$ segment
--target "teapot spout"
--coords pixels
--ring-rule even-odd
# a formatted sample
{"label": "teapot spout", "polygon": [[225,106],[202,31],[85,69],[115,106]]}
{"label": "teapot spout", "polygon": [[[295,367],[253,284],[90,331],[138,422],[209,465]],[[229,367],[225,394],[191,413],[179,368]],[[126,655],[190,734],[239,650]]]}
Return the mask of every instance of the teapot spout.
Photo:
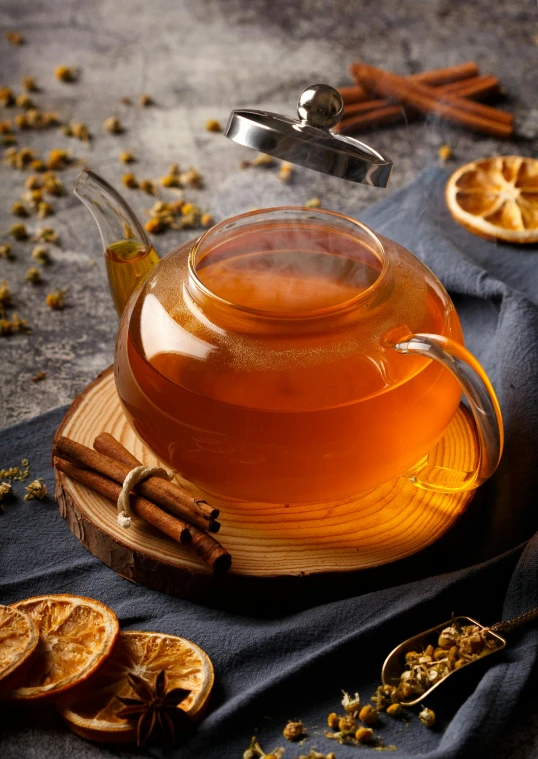
{"label": "teapot spout", "polygon": [[103,245],[110,291],[119,317],[133,292],[138,288],[160,259],[145,231],[129,206],[116,190],[92,170],[84,169],[78,176],[75,184],[74,193],[90,211],[99,229]]}

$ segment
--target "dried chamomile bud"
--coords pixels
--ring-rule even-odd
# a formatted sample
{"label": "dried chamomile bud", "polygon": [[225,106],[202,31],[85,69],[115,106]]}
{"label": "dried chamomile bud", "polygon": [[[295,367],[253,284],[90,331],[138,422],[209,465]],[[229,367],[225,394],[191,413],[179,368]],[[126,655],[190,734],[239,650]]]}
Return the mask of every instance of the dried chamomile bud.
{"label": "dried chamomile bud", "polygon": [[283,736],[289,741],[297,741],[307,736],[302,721],[289,721],[285,727],[283,731]]}
{"label": "dried chamomile bud", "polygon": [[0,90],[0,106],[4,107],[8,107],[14,105],[15,101],[15,96],[13,92],[10,88],[6,87],[2,87]]}
{"label": "dried chamomile bud", "polygon": [[70,158],[68,152],[64,149],[54,149],[50,151],[47,163],[47,168],[50,170],[60,170],[65,168],[70,162]]}
{"label": "dried chamomile bud", "polygon": [[119,159],[121,163],[127,164],[135,162],[135,158],[134,153],[133,153],[129,151],[123,151],[120,155]]}
{"label": "dried chamomile bud", "polygon": [[139,189],[144,192],[148,194],[155,195],[155,190],[154,183],[148,179],[144,179],[139,181]]}
{"label": "dried chamomile bud", "polygon": [[64,65],[60,65],[54,71],[56,78],[63,82],[70,83],[75,82],[78,78],[78,69]]}
{"label": "dried chamomile bud", "polygon": [[27,324],[27,320],[23,319],[16,313],[13,313],[11,320],[11,327],[13,332],[18,333],[25,333],[31,331]]}
{"label": "dried chamomile bud", "polygon": [[205,124],[205,127],[206,131],[213,132],[220,132],[223,130],[219,121],[215,119],[208,119]]}
{"label": "dried chamomile bud", "polygon": [[6,482],[2,482],[1,484],[0,482],[0,500],[1,502],[2,498],[11,496],[13,493],[13,489],[11,483]]}
{"label": "dried chamomile bud", "polygon": [[46,296],[46,305],[53,310],[63,310],[65,307],[65,302],[66,290],[57,290],[56,292],[50,293]]}
{"label": "dried chamomile bud", "polygon": [[444,162],[451,158],[452,154],[452,150],[449,144],[443,144],[439,149],[438,153],[440,160]]}
{"label": "dried chamomile bud", "polygon": [[42,190],[38,189],[28,190],[23,193],[23,199],[30,204],[32,208],[37,209],[39,205],[43,200]]}
{"label": "dried chamomile bud", "polygon": [[16,107],[24,109],[29,109],[35,107],[33,101],[27,93],[21,93],[16,96],[15,103]]}
{"label": "dried chamomile bud", "polygon": [[41,479],[36,479],[27,486],[26,487],[27,493],[24,498],[24,501],[37,500],[42,500],[46,497],[47,493],[47,488]]}
{"label": "dried chamomile bud", "polygon": [[43,187],[44,191],[48,194],[59,197],[65,194],[65,190],[64,186],[59,178],[51,172],[47,172],[43,179]]}
{"label": "dried chamomile bud", "polygon": [[369,743],[373,741],[374,737],[374,731],[370,728],[361,727],[355,732],[355,736],[354,736],[358,743],[363,744]]}
{"label": "dried chamomile bud", "polygon": [[305,203],[305,207],[310,208],[318,208],[321,206],[321,202],[319,198],[313,197]]}
{"label": "dried chamomile bud", "polygon": [[349,715],[340,718],[338,722],[338,728],[341,733],[348,734],[354,732],[357,728],[357,724],[353,717]]}
{"label": "dried chamomile bud", "polygon": [[11,208],[11,213],[19,217],[28,217],[29,213],[27,209],[22,202],[16,201]]}
{"label": "dried chamomile bud", "polygon": [[62,130],[66,136],[71,136],[84,142],[90,142],[91,136],[88,128],[86,124],[81,122],[72,122],[63,126]]}
{"label": "dried chamomile bud", "polygon": [[182,186],[186,185],[200,189],[203,185],[203,181],[200,173],[195,168],[191,167],[188,171],[181,174],[180,177],[180,182]]}
{"label": "dried chamomile bud", "polygon": [[42,219],[46,218],[51,215],[54,214],[54,210],[52,206],[47,202],[39,202],[37,206],[37,213],[38,217]]}
{"label": "dried chamomile bud", "polygon": [[5,31],[4,35],[7,41],[14,45],[19,46],[24,44],[25,40],[23,36],[20,32],[14,31]]}
{"label": "dried chamomile bud", "polygon": [[25,188],[29,190],[39,189],[42,185],[42,178],[36,175],[30,175],[25,181]]}
{"label": "dried chamomile bud", "polygon": [[26,114],[18,114],[14,119],[15,126],[19,129],[23,130],[29,128],[29,126],[28,119]]}
{"label": "dried chamomile bud", "polygon": [[337,714],[333,712],[328,715],[327,723],[329,727],[334,728],[332,729],[337,729],[339,724],[339,718]]}
{"label": "dried chamomile bud", "polygon": [[139,96],[139,103],[142,107],[146,107],[150,106],[154,104],[154,102],[151,96],[147,94],[144,93]]}
{"label": "dried chamomile bud", "polygon": [[155,217],[149,219],[145,224],[145,229],[148,233],[155,234],[159,234],[165,231],[166,227],[163,221],[159,217]]}
{"label": "dried chamomile bud", "polygon": [[59,236],[57,232],[52,228],[46,226],[37,231],[34,239],[39,242],[43,242],[47,243],[58,244],[59,240]]}
{"label": "dried chamomile bud", "polygon": [[24,90],[28,92],[33,92],[38,91],[38,87],[35,78],[32,76],[24,76],[21,81],[21,84]]}
{"label": "dried chamomile bud", "polygon": [[30,267],[26,272],[25,276],[25,280],[32,284],[36,284],[40,283],[42,278],[39,270],[35,267]]}
{"label": "dried chamomile bud", "polygon": [[433,727],[436,721],[436,716],[433,710],[426,707],[425,706],[418,715],[419,720],[427,727],[429,728]]}
{"label": "dried chamomile bud", "polygon": [[381,711],[387,708],[392,702],[395,691],[395,687],[390,685],[379,685],[375,693],[370,699],[375,705],[378,711]]}
{"label": "dried chamomile bud", "polygon": [[136,189],[138,186],[138,182],[134,174],[129,172],[130,173],[125,173],[122,177],[122,182],[124,186],[130,189]]}
{"label": "dried chamomile bud", "polygon": [[182,213],[182,210],[185,205],[185,202],[182,198],[177,200],[173,201],[169,204],[167,204],[171,213],[175,215]]}
{"label": "dried chamomile bud", "polygon": [[283,162],[280,168],[278,173],[278,177],[281,181],[285,182],[289,182],[292,178],[294,170],[294,166],[290,163],[286,162]]}
{"label": "dried chamomile bud", "polygon": [[373,724],[378,720],[378,711],[370,705],[368,704],[363,706],[359,713],[359,720],[364,723],[368,725]]}
{"label": "dried chamomile bud", "polygon": [[209,213],[203,213],[200,219],[200,223],[201,227],[205,228],[209,228],[214,225],[214,221],[213,216]]}
{"label": "dried chamomile bud", "polygon": [[163,176],[160,180],[161,185],[165,187],[177,187],[175,188],[181,187],[179,176],[176,174],[170,174]]}
{"label": "dried chamomile bud", "polygon": [[26,111],[26,116],[27,124],[29,128],[42,128],[44,125],[44,120],[43,116],[41,112],[35,108],[31,108]]}
{"label": "dried chamomile bud", "polygon": [[404,710],[401,704],[397,702],[393,702],[390,706],[387,707],[386,712],[389,716],[396,717],[400,717],[404,714]]}
{"label": "dried chamomile bud", "polygon": [[330,752],[326,754],[321,753],[314,749],[311,749],[307,755],[301,754],[297,759],[336,759],[334,752]]}
{"label": "dried chamomile bud", "polygon": [[7,260],[13,257],[12,254],[12,249],[10,244],[4,244],[0,245],[0,258]]}
{"label": "dried chamomile bud", "polygon": [[5,279],[0,282],[0,307],[4,307],[10,305],[11,301],[11,293],[8,282]]}
{"label": "dried chamomile bud", "polygon": [[343,697],[341,702],[344,709],[347,713],[356,716],[360,708],[360,697],[358,693],[355,693],[353,698],[347,692],[343,691]]}
{"label": "dried chamomile bud", "polygon": [[124,131],[122,125],[120,121],[117,117],[111,116],[104,121],[103,124],[105,130],[113,134],[119,134]]}
{"label": "dried chamomile bud", "polygon": [[42,172],[46,171],[46,166],[44,162],[40,159],[34,159],[36,160],[32,160],[30,164],[30,168],[34,171]]}
{"label": "dried chamomile bud", "polygon": [[55,126],[60,123],[60,115],[56,112],[44,112],[42,115],[43,127]]}
{"label": "dried chamomile bud", "polygon": [[251,166],[258,167],[263,167],[267,168],[275,164],[275,159],[271,156],[263,153],[259,153],[250,163]]}
{"label": "dried chamomile bud", "polygon": [[458,629],[454,626],[450,626],[441,631],[438,640],[438,647],[446,649],[450,649],[450,648],[458,643],[459,633]]}
{"label": "dried chamomile bud", "polygon": [[15,224],[10,227],[10,233],[13,238],[17,240],[26,240],[28,237],[28,233],[25,224]]}

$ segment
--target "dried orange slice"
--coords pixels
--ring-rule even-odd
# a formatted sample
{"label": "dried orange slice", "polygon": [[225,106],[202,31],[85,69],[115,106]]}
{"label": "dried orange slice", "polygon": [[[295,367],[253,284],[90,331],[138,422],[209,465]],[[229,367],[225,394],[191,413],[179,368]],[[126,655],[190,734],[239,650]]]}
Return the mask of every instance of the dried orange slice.
{"label": "dried orange slice", "polygon": [[538,160],[519,156],[498,156],[478,160],[465,165],[452,174],[446,186],[446,201],[454,219],[472,232],[487,239],[494,239],[523,244],[538,242]]}
{"label": "dried orange slice", "polygon": [[36,626],[31,618],[25,612],[6,606],[0,605],[0,681],[12,673],[27,660],[37,646],[39,637]]}
{"label": "dried orange slice", "polygon": [[119,633],[119,622],[113,611],[97,600],[66,594],[35,597],[13,604],[12,608],[25,612],[34,622],[39,635],[39,641],[30,667],[23,667],[24,671],[14,673],[4,684],[6,689],[5,694],[8,698],[20,700],[55,698],[62,692],[82,682],[93,673],[110,653]]}
{"label": "dried orange slice", "polygon": [[201,717],[208,700],[214,681],[213,665],[205,652],[189,640],[171,635],[149,632],[128,631],[121,633],[111,655],[100,669],[84,686],[61,700],[58,706],[59,711],[74,732],[90,740],[108,742],[134,742],[136,738],[136,724],[117,717],[116,713],[122,709],[122,703],[115,697],[130,698],[137,696],[126,678],[131,672],[145,679],[153,686],[160,671],[164,670],[168,678],[169,689],[183,688],[191,692],[178,707],[195,720]]}

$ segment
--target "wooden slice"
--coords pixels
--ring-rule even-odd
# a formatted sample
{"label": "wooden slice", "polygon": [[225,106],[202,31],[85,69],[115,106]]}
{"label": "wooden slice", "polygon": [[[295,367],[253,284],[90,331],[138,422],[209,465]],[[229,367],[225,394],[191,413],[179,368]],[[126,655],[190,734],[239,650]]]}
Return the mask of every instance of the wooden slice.
{"label": "wooden slice", "polygon": [[[221,529],[217,537],[233,557],[232,569],[226,577],[214,578],[194,554],[135,516],[130,530],[118,527],[115,504],[56,470],[56,495],[62,514],[71,530],[88,550],[125,578],[162,591],[192,598],[225,588],[240,593],[244,588],[264,585],[264,580],[351,572],[387,564],[420,551],[443,535],[471,501],[474,491],[452,494],[444,494],[418,489],[407,478],[401,477],[353,498],[322,504],[268,504],[215,499],[178,478],[187,487],[221,509]],[[108,431],[147,466],[160,463],[133,432],[123,413],[110,368],[103,373],[73,402],[57,432],[90,447],[98,433]],[[472,470],[479,455],[472,419],[461,405],[445,435],[430,456],[429,461],[433,466]]]}

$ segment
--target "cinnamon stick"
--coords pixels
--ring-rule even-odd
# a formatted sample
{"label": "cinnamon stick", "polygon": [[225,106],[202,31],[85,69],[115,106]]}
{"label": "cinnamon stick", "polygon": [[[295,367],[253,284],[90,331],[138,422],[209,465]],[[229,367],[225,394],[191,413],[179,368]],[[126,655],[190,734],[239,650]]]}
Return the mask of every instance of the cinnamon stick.
{"label": "cinnamon stick", "polygon": [[[363,128],[378,126],[399,121],[412,120],[419,116],[419,112],[407,106],[393,105],[389,99],[376,99],[351,105],[345,108],[342,120],[334,129],[337,133],[348,134]],[[434,88],[436,92],[451,92],[460,96],[475,99],[486,97],[499,91],[499,82],[494,76],[479,76]],[[361,116],[367,112],[373,112],[366,119]]]}
{"label": "cinnamon stick", "polygon": [[[137,458],[109,433],[103,432],[95,438],[93,446],[95,450],[127,466],[131,469],[141,465]],[[216,519],[219,515],[219,509],[213,507],[203,500],[197,499],[192,500],[203,516],[211,520]]]}
{"label": "cinnamon stick", "polygon": [[[472,61],[450,67],[442,68],[411,75],[405,78],[412,81],[416,81],[435,86],[456,82],[478,76],[479,73],[477,64]],[[345,105],[356,103],[370,99],[370,95],[367,90],[358,80],[356,85],[346,86],[338,88]],[[353,76],[357,64],[353,63],[349,69]]]}
{"label": "cinnamon stick", "polygon": [[[159,530],[180,543],[190,542],[191,534],[186,523],[172,516],[141,496],[131,495],[130,502],[132,511],[138,516]],[[120,485],[106,477],[87,469],[82,469],[63,459],[57,457],[54,462],[56,468],[82,484],[100,493],[112,501],[117,502],[122,489]]]}
{"label": "cinnamon stick", "polygon": [[[212,568],[214,573],[224,573],[231,565],[231,556],[216,540],[198,527],[191,525],[187,525],[194,551]],[[126,465],[130,469],[141,465],[137,458],[131,453],[109,433],[102,433],[94,440],[94,448],[102,453],[106,451],[109,457]],[[209,504],[204,504],[209,508]]]}
{"label": "cinnamon stick", "polygon": [[193,549],[202,560],[212,568],[214,574],[224,574],[231,566],[232,562],[232,558],[228,551],[215,539],[210,535],[197,527],[190,525],[189,530]]}
{"label": "cinnamon stick", "polygon": [[[193,497],[185,490],[163,479],[152,476],[137,485],[139,494],[188,522],[208,531],[217,532],[220,528],[218,521],[205,519],[200,513]],[[65,437],[60,437],[56,442],[53,448],[53,453],[61,458],[66,459],[77,465],[94,470],[122,485],[125,478],[133,467],[127,466],[105,455]]]}
{"label": "cinnamon stick", "polygon": [[513,115],[472,101],[450,93],[442,94],[440,98],[433,87],[419,83],[410,81],[402,77],[365,64],[356,64],[355,71],[365,87],[375,94],[393,99],[397,99],[423,113],[433,113],[443,117],[449,121],[476,131],[499,137],[509,137],[513,131]]}

